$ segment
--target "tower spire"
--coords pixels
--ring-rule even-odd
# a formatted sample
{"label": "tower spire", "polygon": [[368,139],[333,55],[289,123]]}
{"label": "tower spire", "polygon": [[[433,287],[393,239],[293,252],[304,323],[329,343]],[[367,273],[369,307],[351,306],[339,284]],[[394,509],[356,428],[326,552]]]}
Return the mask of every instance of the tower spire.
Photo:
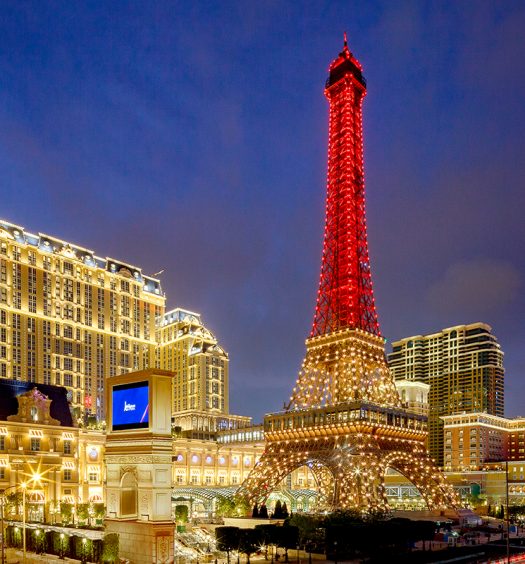
{"label": "tower spire", "polygon": [[310,337],[328,334],[344,329],[359,329],[379,336],[380,332],[373,294],[366,229],[363,151],[362,122],[362,102],[366,93],[366,85],[359,62],[349,51],[345,32],[343,50],[330,66],[325,92],[330,104],[328,166],[325,231],[319,288],[312,329]]}

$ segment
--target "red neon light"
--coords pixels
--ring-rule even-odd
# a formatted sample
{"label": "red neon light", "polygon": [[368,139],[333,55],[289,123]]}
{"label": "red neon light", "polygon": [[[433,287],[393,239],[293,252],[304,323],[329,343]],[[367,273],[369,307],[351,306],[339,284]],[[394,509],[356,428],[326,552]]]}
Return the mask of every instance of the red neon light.
{"label": "red neon light", "polygon": [[320,281],[311,337],[326,334],[345,328],[360,329],[378,335],[380,331],[374,300],[368,250],[366,227],[362,124],[362,102],[366,93],[366,83],[362,75],[362,67],[349,50],[345,36],[344,49],[330,66],[325,94],[329,101],[329,140],[325,229]]}

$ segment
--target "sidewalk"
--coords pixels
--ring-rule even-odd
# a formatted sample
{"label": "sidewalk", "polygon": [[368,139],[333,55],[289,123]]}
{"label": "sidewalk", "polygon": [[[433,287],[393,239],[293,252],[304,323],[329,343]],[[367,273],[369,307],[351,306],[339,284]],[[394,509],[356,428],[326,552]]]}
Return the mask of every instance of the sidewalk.
{"label": "sidewalk", "polygon": [[[31,552],[26,552],[26,564],[39,564],[43,562],[56,562],[57,564],[60,562],[66,562],[71,564],[76,563],[80,564],[82,561],[69,558],[61,559],[57,555],[46,554],[38,555]],[[23,564],[23,555],[21,550],[17,549],[7,548],[5,552],[6,556],[6,564]]]}

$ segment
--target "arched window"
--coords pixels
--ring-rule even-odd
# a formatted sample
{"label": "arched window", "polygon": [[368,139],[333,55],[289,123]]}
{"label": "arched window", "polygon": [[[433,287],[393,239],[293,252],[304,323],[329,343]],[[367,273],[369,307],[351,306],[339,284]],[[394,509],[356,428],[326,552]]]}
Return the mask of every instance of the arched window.
{"label": "arched window", "polygon": [[137,517],[137,480],[135,476],[132,472],[126,472],[121,479],[120,496],[120,517]]}

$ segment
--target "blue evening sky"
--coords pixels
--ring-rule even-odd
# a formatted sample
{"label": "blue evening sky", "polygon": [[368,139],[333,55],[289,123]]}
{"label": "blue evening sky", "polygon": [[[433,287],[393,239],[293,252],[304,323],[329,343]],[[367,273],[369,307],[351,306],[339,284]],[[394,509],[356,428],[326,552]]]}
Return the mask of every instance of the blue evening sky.
{"label": "blue evening sky", "polygon": [[322,242],[326,170],[327,104],[322,91],[329,63],[341,49],[343,30],[348,32],[350,48],[363,65],[368,84],[364,116],[369,242],[381,329],[388,340],[435,331],[454,324],[482,321],[491,324],[505,352],[507,415],[525,414],[525,309],[524,288],[525,266],[525,103],[525,6],[524,2],[258,1],[176,2],[38,1],[6,0],[0,6],[0,216],[35,232],[45,232],[142,267],[147,274],[165,269],[162,280],[170,308],[181,306],[199,312],[231,356],[231,410],[261,419],[263,413],[280,408],[293,387],[313,315]]}

